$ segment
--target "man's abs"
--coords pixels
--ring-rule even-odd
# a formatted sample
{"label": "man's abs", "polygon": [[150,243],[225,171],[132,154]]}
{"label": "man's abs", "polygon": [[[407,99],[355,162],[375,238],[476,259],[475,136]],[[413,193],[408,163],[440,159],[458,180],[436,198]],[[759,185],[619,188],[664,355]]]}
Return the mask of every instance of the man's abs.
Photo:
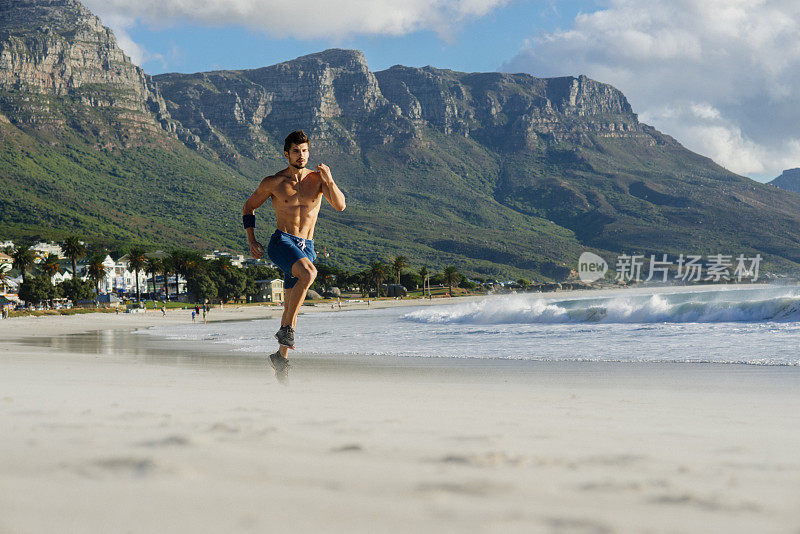
{"label": "man's abs", "polygon": [[[279,230],[306,239],[313,239],[315,225],[318,217],[319,207],[309,210],[301,206],[295,208],[281,209],[275,208],[276,217],[276,225]],[[273,204],[278,203],[273,200]]]}

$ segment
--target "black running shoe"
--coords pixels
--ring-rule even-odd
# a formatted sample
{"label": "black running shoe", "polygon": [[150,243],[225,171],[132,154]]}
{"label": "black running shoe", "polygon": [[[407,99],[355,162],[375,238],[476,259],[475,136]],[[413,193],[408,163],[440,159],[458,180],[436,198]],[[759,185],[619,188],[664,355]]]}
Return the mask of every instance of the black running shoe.
{"label": "black running shoe", "polygon": [[285,384],[288,379],[288,372],[291,367],[287,359],[282,356],[279,351],[269,355],[270,364],[275,371],[275,375],[278,381]]}
{"label": "black running shoe", "polygon": [[286,325],[281,327],[275,336],[281,346],[294,347],[294,331],[291,325]]}

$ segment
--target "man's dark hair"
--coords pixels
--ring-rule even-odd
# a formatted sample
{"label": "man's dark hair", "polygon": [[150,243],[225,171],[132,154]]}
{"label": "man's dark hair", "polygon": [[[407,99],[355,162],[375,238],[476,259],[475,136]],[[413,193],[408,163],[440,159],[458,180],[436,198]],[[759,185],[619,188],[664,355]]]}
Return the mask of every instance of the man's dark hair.
{"label": "man's dark hair", "polygon": [[299,145],[304,143],[308,143],[310,148],[310,142],[308,136],[301,130],[291,132],[286,138],[284,145],[284,152],[289,152],[292,145],[295,144]]}

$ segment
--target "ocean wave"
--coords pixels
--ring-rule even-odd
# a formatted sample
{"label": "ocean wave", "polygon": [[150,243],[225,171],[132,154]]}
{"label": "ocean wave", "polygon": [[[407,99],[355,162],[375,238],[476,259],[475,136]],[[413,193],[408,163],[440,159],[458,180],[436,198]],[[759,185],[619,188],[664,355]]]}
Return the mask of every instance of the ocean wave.
{"label": "ocean wave", "polygon": [[792,322],[800,320],[800,293],[796,290],[784,290],[777,294],[771,294],[767,291],[716,292],[660,294],[606,298],[594,298],[563,300],[546,299],[530,296],[518,296],[502,298],[488,298],[484,300],[460,305],[425,308],[404,314],[401,318],[406,321],[431,324],[477,324],[482,325],[505,324],[570,323],[610,323],[761,322],[771,321]]}

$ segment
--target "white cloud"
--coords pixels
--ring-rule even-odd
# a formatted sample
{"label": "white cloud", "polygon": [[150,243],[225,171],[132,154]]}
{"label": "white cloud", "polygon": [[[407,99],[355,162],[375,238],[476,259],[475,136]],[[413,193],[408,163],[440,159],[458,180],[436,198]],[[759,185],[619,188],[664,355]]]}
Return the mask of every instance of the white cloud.
{"label": "white cloud", "polygon": [[105,17],[101,17],[103,24],[111,28],[116,38],[118,46],[128,55],[133,63],[140,66],[153,61],[159,61],[166,67],[165,59],[161,54],[151,53],[132,39],[128,32],[130,28],[134,25],[136,21],[128,17],[112,14],[110,14]]}
{"label": "white cloud", "polygon": [[295,2],[284,0],[136,0],[83,0],[84,4],[104,20],[109,17],[122,17],[144,21],[154,25],[169,26],[176,23],[191,22],[214,26],[231,25],[247,27],[275,37],[292,37],[300,39],[319,38],[341,38],[353,35],[401,35],[420,30],[433,30],[444,36],[448,35],[454,27],[466,20],[481,17],[497,7],[505,4],[508,0],[367,0],[310,0]]}
{"label": "white cloud", "polygon": [[624,92],[644,121],[675,137],[689,148],[708,156],[731,170],[764,178],[777,176],[783,168],[800,166],[800,71],[800,1],[788,0],[610,0],[602,10],[578,15],[568,29],[534,36],[517,56],[504,65],[504,70],[529,72],[538,76],[585,74],[618,87]]}

